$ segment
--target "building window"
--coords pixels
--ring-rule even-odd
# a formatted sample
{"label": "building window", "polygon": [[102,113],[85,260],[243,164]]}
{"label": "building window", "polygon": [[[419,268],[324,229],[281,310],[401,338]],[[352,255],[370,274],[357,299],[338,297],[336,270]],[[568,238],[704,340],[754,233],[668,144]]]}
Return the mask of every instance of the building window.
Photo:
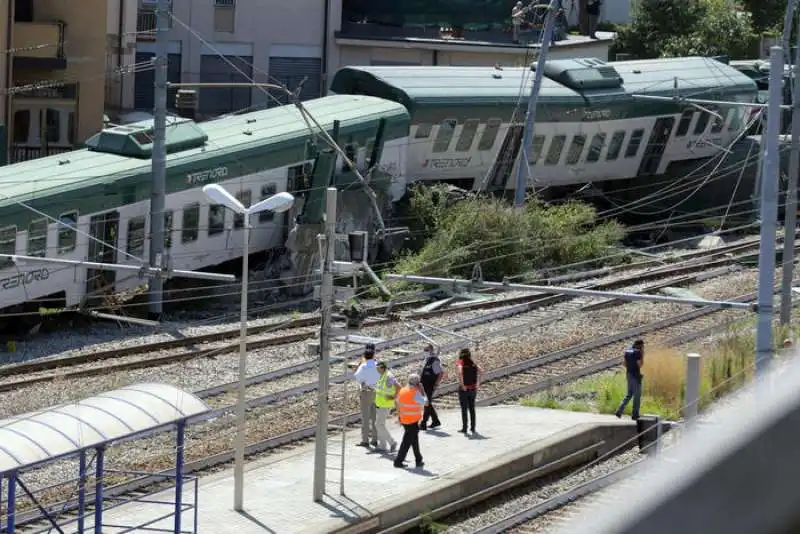
{"label": "building window", "polygon": [[694,135],[700,135],[704,133],[709,122],[710,114],[706,112],[701,112],[695,127],[694,130]]}
{"label": "building window", "polygon": [[43,114],[45,118],[44,136],[48,143],[59,143],[61,139],[60,131],[61,132],[60,110],[48,108]]}
{"label": "building window", "polygon": [[622,146],[626,135],[626,131],[616,131],[613,135],[610,141],[608,151],[606,157],[606,161],[612,161],[617,159],[621,151]]}
{"label": "building window", "polygon": [[126,252],[130,255],[136,258],[142,258],[144,255],[144,248],[146,223],[144,215],[129,219],[128,223]]}
{"label": "building window", "polygon": [[[16,242],[17,226],[8,226],[0,229],[0,254],[13,255],[16,253]],[[0,260],[0,268],[4,268],[13,264],[12,259],[3,256]]]}
{"label": "building window", "polygon": [[72,251],[76,248],[78,213],[77,211],[73,211],[61,215],[59,219],[58,236],[58,253],[61,254],[67,253]]}
{"label": "building window", "polygon": [[235,29],[235,0],[215,0],[214,7],[214,28],[216,32],[234,33]]}
{"label": "building window", "polygon": [[556,135],[553,139],[549,148],[547,156],[545,162],[546,165],[556,165],[559,163],[562,151],[566,141],[566,135]]}
{"label": "building window", "polygon": [[599,161],[602,150],[605,144],[606,134],[604,133],[599,133],[594,135],[586,158],[586,162],[593,163]]}
{"label": "building window", "polygon": [[419,124],[416,128],[415,139],[427,139],[430,135],[432,131],[432,124]]}
{"label": "building window", "polygon": [[536,135],[533,140],[531,149],[529,165],[534,164],[538,162],[542,154],[546,137],[542,135]]}
{"label": "building window", "polygon": [[[251,205],[252,201],[252,191],[248,190],[243,190],[238,193],[235,196],[243,206],[247,208]],[[244,214],[234,213],[234,229],[243,229],[244,225]]]}
{"label": "building window", "polygon": [[28,230],[28,238],[27,251],[29,256],[35,256],[42,257],[46,256],[47,246],[47,241],[48,221],[45,217],[31,221]]}
{"label": "building window", "polygon": [[436,138],[433,147],[433,152],[439,152],[437,153],[445,152],[448,150],[454,134],[457,123],[457,119],[446,119],[439,125]]}
{"label": "building window", "polygon": [[631,158],[636,156],[644,134],[644,129],[638,129],[633,132],[625,153],[625,158]]}
{"label": "building window", "polygon": [[566,161],[566,165],[575,165],[580,161],[586,141],[586,136],[582,134],[579,134],[574,136],[570,145]]}
{"label": "building window", "polygon": [[67,141],[70,146],[74,146],[75,144],[76,131],[75,116],[75,112],[69,112],[68,115]]}
{"label": "building window", "polygon": [[682,114],[678,127],[676,131],[676,137],[680,137],[684,136],[688,133],[690,126],[692,120],[695,114],[694,109],[686,109]]}
{"label": "building window", "polygon": [[710,133],[720,133],[728,119],[730,114],[732,110],[730,108],[724,115],[719,111],[720,115],[716,117],[713,125]]}
{"label": "building window", "polygon": [[185,206],[183,209],[182,230],[182,243],[188,243],[198,240],[199,229],[200,209],[199,202]]}
{"label": "building window", "polygon": [[25,144],[29,142],[29,137],[31,118],[31,114],[29,110],[19,110],[14,113],[13,136],[13,142],[18,143]]}
{"label": "building window", "polygon": [[225,206],[218,204],[213,204],[209,206],[208,227],[208,235],[213,236],[221,233],[224,231],[225,219]]}
{"label": "building window", "polygon": [[165,250],[171,249],[174,220],[173,211],[169,210],[164,212],[164,231],[165,235],[164,242],[164,246]]}
{"label": "building window", "polygon": [[480,139],[478,146],[478,151],[487,151],[492,149],[495,143],[502,121],[501,119],[493,118],[494,119],[489,119]]}
{"label": "building window", "polygon": [[467,119],[465,122],[456,146],[456,151],[462,152],[469,151],[473,144],[480,121],[477,119]]}
{"label": "building window", "polygon": [[306,163],[301,165],[294,165],[288,169],[287,174],[288,190],[294,193],[305,193],[309,191],[311,187],[310,183],[310,179],[313,169],[313,165],[310,163]]}
{"label": "building window", "polygon": [[[261,199],[263,200],[268,198],[277,193],[277,185],[273,183],[262,186],[261,193]],[[259,222],[271,222],[274,218],[274,214],[271,210],[266,210],[259,213]]]}

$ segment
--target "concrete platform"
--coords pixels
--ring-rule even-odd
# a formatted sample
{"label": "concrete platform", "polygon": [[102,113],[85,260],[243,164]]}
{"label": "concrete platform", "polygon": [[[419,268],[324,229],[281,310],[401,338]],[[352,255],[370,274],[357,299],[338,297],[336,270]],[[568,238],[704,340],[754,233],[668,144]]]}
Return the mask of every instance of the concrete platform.
{"label": "concrete platform", "polygon": [[[245,514],[233,512],[233,470],[200,478],[198,532],[225,534],[376,532],[413,520],[419,516],[470,496],[486,488],[542,467],[539,477],[558,469],[584,463],[632,438],[635,433],[635,424],[609,416],[511,406],[478,409],[478,436],[460,434],[460,413],[455,411],[442,412],[442,429],[421,433],[421,446],[425,464],[424,470],[394,468],[390,456],[355,447],[361,436],[358,430],[347,433],[345,497],[339,495],[338,471],[332,471],[325,503],[312,502],[313,444],[250,463],[246,466],[245,493]],[[135,503],[107,511],[104,523],[131,526],[147,522],[165,512],[164,507]],[[182,528],[189,531],[193,524],[192,513],[185,513]],[[170,519],[151,526],[171,530],[174,522]],[[329,442],[337,455],[341,446],[338,437]],[[399,442],[401,431],[396,425],[391,431]],[[174,495],[166,493],[158,500],[169,501]],[[103,534],[122,531],[103,527]],[[340,462],[340,456],[329,456],[329,462]],[[193,495],[187,490],[185,500],[191,502]]]}

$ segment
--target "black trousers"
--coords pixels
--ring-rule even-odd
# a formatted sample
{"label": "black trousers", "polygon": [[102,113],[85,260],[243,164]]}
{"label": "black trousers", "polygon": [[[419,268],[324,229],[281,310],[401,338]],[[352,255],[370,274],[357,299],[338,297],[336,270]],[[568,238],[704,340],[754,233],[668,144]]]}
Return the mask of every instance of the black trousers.
{"label": "black trousers", "polygon": [[432,419],[432,425],[437,426],[441,424],[433,404],[433,397],[435,390],[435,383],[431,384],[427,384],[423,383],[423,388],[428,399],[428,404],[426,404],[424,408],[423,417],[421,425],[422,429],[426,428],[429,419]]}
{"label": "black trousers", "polygon": [[394,462],[397,466],[404,462],[410,448],[413,449],[414,456],[417,464],[419,464],[423,461],[419,445],[419,428],[418,423],[403,424],[404,431],[401,443],[396,457]]}
{"label": "black trousers", "polygon": [[459,401],[461,410],[462,422],[462,428],[465,432],[468,427],[468,413],[471,420],[470,430],[475,431],[475,410],[476,390],[472,389],[473,390],[459,390]]}

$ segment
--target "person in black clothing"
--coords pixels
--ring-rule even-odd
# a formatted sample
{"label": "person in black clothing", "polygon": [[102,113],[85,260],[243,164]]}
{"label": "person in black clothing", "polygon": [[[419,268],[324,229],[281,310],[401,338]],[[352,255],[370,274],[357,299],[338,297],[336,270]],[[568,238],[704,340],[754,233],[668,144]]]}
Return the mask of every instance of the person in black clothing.
{"label": "person in black clothing", "polygon": [[626,370],[627,389],[627,393],[616,412],[616,416],[620,419],[629,401],[633,398],[633,403],[631,415],[633,420],[638,420],[642,391],[642,380],[643,376],[641,370],[643,364],[644,350],[644,342],[641,340],[636,340],[632,347],[626,350],[624,354],[624,362]]}
{"label": "person in black clothing", "polygon": [[477,390],[479,386],[479,377],[482,373],[482,369],[473,362],[471,352],[467,347],[460,351],[459,359],[456,364],[458,372],[459,386],[459,401],[461,409],[462,421],[462,428],[458,431],[462,433],[467,433],[468,417],[469,414],[470,430],[474,435],[476,431],[475,427],[476,423],[475,418],[475,402]]}
{"label": "person in black clothing", "polygon": [[430,418],[432,423],[430,427],[432,430],[442,426],[433,404],[433,396],[444,375],[442,365],[439,356],[435,354],[433,345],[429,344],[425,348],[425,361],[420,375],[422,384],[427,400],[424,410],[423,418],[420,425],[420,430],[427,430],[428,421]]}
{"label": "person in black clothing", "polygon": [[600,8],[602,4],[602,0],[588,0],[587,7],[589,37],[593,39],[597,39],[596,32],[599,17],[600,13]]}

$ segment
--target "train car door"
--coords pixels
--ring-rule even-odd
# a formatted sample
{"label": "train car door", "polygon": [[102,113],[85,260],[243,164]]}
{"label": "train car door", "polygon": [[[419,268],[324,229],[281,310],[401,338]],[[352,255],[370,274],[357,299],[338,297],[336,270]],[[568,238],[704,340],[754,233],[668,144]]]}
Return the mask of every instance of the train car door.
{"label": "train car door", "polygon": [[[90,236],[88,261],[112,264],[117,262],[117,247],[119,228],[119,212],[113,211],[92,217],[90,221]],[[116,270],[90,269],[87,272],[87,297],[100,297],[113,292],[116,278]]]}
{"label": "train car door", "polygon": [[657,173],[667,144],[671,135],[675,121],[675,117],[663,117],[656,120],[655,124],[648,142],[645,149],[638,173],[638,176],[649,176]]}
{"label": "train car door", "polygon": [[502,144],[496,158],[490,174],[489,190],[498,190],[507,189],[507,183],[520,150],[524,127],[521,125],[511,125],[508,129]]}

